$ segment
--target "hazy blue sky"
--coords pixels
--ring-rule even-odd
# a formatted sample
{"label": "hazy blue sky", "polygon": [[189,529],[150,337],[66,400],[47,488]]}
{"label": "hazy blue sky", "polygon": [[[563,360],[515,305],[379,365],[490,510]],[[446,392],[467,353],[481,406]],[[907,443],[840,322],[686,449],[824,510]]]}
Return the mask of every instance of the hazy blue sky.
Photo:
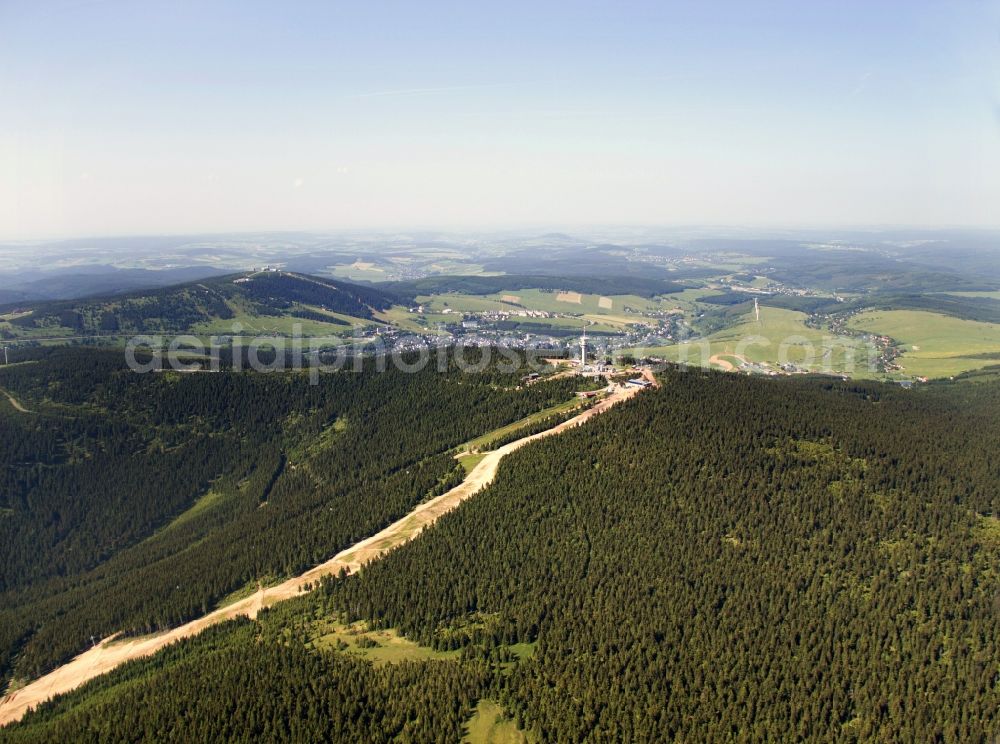
{"label": "hazy blue sky", "polygon": [[493,2],[206,2],[0,0],[0,238],[271,229],[539,226],[581,227],[590,224],[999,224],[1000,220],[1000,14],[997,2],[896,0],[760,2]]}

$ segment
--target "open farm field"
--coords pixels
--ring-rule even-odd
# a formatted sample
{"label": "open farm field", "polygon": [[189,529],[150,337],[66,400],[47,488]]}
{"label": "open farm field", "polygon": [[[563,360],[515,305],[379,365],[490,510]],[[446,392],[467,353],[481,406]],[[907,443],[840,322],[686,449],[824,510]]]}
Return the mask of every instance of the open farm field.
{"label": "open farm field", "polygon": [[868,377],[874,374],[869,368],[870,350],[860,339],[834,335],[828,331],[809,327],[805,322],[807,316],[802,312],[761,306],[759,323],[751,310],[740,323],[696,341],[669,346],[637,349],[637,353],[657,355],[672,361],[708,366],[713,356],[731,363],[747,363],[777,368],[783,364],[790,364],[802,369],[815,372],[849,373],[857,377]]}
{"label": "open farm field", "polygon": [[899,360],[906,373],[932,378],[953,376],[968,371],[1000,363],[1000,325],[966,320],[931,312],[904,310],[864,312],[851,320],[851,327],[865,332],[889,336],[902,346],[903,353]]}

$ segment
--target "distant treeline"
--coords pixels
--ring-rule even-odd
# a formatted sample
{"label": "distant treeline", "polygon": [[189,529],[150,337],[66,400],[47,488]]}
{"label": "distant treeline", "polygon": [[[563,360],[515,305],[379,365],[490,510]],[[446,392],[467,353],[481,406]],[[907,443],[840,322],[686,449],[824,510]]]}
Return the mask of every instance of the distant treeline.
{"label": "distant treeline", "polygon": [[755,295],[761,305],[799,311],[811,314],[835,314],[863,309],[900,310],[922,310],[980,322],[1000,323],[1000,300],[989,297],[981,297],[944,294],[875,294],[861,298],[840,302],[828,297],[816,297],[780,294],[758,295],[735,291],[728,291],[701,297],[700,302],[720,306],[742,306],[743,313],[751,306]]}
{"label": "distant treeline", "polygon": [[847,293],[881,293],[904,294],[986,290],[995,289],[995,279],[982,280],[973,274],[965,275],[951,271],[944,271],[914,263],[903,257],[891,257],[875,251],[862,251],[846,249],[803,250],[799,245],[779,254],[763,272],[767,276],[791,286],[816,288]]}
{"label": "distant treeline", "polygon": [[451,292],[464,294],[485,295],[509,290],[514,291],[529,288],[578,292],[584,294],[613,295],[631,294],[647,298],[682,291],[684,286],[667,280],[634,276],[618,276],[596,277],[513,274],[496,276],[437,276],[414,280],[380,283],[378,287],[413,303],[416,296]]}

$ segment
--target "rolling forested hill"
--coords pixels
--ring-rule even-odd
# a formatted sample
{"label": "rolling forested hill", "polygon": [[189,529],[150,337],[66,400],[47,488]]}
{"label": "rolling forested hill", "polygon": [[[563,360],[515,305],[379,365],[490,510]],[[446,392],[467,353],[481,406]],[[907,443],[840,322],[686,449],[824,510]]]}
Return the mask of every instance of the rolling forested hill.
{"label": "rolling forested hill", "polygon": [[450,452],[456,445],[571,397],[579,381],[566,378],[517,390],[521,374],[489,368],[475,375],[459,372],[452,357],[445,369],[406,374],[392,367],[379,373],[370,359],[361,370],[322,375],[314,386],[306,373],[265,374],[244,372],[136,374],[128,370],[121,352],[59,348],[33,351],[0,371],[0,389],[27,411],[16,410],[0,396],[0,550],[0,671],[4,678],[32,679],[86,647],[91,639],[119,631],[138,633],[171,627],[205,612],[232,591],[302,571],[402,516],[422,500],[459,482],[465,473]]}
{"label": "rolling forested hill", "polygon": [[[235,622],[103,677],[4,732],[12,740],[131,738],[236,737],[350,741],[456,741],[479,699],[498,700],[519,729],[534,741],[987,741],[997,734],[1000,701],[1000,540],[998,470],[1000,386],[994,378],[908,391],[876,384],[807,379],[772,380],[694,371],[663,374],[661,386],[570,432],[527,446],[505,459],[495,483],[410,543],[356,575],[328,581],[314,594],[277,605],[252,622]],[[462,650],[457,657],[374,666],[355,651],[319,642],[331,625],[391,628],[437,651]]]}
{"label": "rolling forested hill", "polygon": [[385,310],[393,304],[393,296],[377,289],[334,280],[287,272],[265,271],[240,275],[229,275],[161,289],[144,290],[113,296],[32,304],[9,321],[15,330],[23,332],[72,332],[77,334],[189,332],[214,321],[237,321],[242,316],[286,316],[341,326],[351,325],[341,316],[370,321],[374,311]]}
{"label": "rolling forested hill", "polygon": [[[921,310],[939,313],[953,317],[989,323],[1000,323],[1000,300],[987,296],[982,297],[955,295],[945,293],[913,294],[899,294],[885,293],[844,302],[828,297],[804,297],[792,295],[771,295],[757,296],[761,305],[813,313],[826,314],[855,312],[864,309],[898,309]],[[735,315],[751,308],[754,297],[744,292],[728,291],[701,297],[700,302],[725,307],[729,313]]]}

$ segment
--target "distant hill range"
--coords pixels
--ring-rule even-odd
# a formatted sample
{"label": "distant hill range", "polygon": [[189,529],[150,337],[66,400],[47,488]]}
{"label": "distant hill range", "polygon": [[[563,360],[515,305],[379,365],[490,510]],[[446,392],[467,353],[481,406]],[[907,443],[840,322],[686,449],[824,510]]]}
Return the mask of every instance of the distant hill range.
{"label": "distant hill range", "polygon": [[107,296],[132,291],[164,287],[221,275],[229,272],[211,267],[197,266],[153,270],[149,269],[125,269],[107,265],[87,265],[83,266],[50,270],[31,270],[14,273],[0,274],[0,307],[7,306],[17,303],[28,303],[49,300],[65,300],[97,296]]}
{"label": "distant hill range", "polygon": [[[276,271],[263,271],[247,274],[229,274],[172,286],[70,300],[25,302],[24,313],[11,318],[10,323],[20,329],[38,331],[47,328],[67,328],[81,334],[181,332],[191,330],[196,324],[220,320],[234,320],[242,313],[258,316],[290,316],[346,326],[350,323],[340,316],[371,320],[374,312],[388,309],[396,301],[395,296],[380,289],[301,274]],[[16,302],[7,304],[8,313],[15,308]]]}

